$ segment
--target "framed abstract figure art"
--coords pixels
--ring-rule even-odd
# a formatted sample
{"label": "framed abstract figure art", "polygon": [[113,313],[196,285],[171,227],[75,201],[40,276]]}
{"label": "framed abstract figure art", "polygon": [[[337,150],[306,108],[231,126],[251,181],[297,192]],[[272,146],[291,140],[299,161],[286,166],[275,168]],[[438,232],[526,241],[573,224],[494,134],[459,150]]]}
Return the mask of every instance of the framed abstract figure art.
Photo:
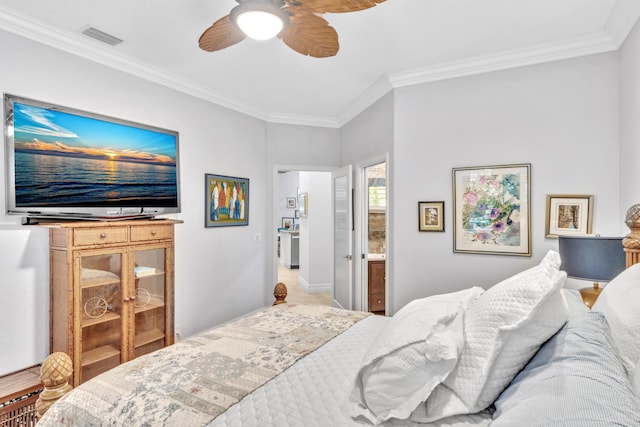
{"label": "framed abstract figure art", "polygon": [[248,225],[249,209],[249,179],[210,174],[205,174],[205,227],[235,226]]}

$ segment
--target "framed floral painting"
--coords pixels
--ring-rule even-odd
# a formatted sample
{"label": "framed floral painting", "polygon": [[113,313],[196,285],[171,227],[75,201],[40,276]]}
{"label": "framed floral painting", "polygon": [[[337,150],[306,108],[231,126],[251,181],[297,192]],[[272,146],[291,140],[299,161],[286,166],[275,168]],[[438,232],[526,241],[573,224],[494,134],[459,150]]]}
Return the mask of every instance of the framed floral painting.
{"label": "framed floral painting", "polygon": [[530,220],[530,164],[515,164],[494,166],[454,168],[452,175],[453,180],[454,252],[527,256],[531,256]]}

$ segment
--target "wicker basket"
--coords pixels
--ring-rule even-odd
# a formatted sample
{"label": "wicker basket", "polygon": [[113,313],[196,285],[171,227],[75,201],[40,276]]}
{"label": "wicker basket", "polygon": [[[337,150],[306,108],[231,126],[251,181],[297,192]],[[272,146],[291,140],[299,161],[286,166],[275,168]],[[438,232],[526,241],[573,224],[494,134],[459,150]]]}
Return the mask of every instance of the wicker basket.
{"label": "wicker basket", "polygon": [[35,404],[39,394],[39,390],[24,396],[5,403],[0,406],[0,427],[32,427],[36,425],[37,419],[35,407]]}

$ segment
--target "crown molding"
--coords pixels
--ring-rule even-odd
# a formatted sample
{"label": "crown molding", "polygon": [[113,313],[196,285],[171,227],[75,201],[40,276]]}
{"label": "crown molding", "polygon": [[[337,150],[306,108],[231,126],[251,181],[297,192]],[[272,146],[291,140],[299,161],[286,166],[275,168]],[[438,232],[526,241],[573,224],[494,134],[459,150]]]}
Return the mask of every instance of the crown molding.
{"label": "crown molding", "polygon": [[606,27],[611,39],[613,43],[615,43],[618,49],[620,48],[640,17],[640,3],[636,0],[618,0],[618,1],[609,19]]}
{"label": "crown molding", "polygon": [[505,51],[449,62],[383,75],[335,117],[308,116],[266,111],[230,96],[199,84],[139,62],[118,55],[115,47],[106,48],[96,41],[80,39],[0,5],[0,29],[147,80],[267,122],[321,127],[340,128],[357,116],[389,92],[401,87],[549,62],[618,50],[640,17],[640,0],[619,0],[602,32],[553,44],[541,45],[523,49]]}
{"label": "crown molding", "polygon": [[0,29],[34,41],[132,75],[170,88],[262,120],[268,120],[269,113],[237,99],[204,86],[150,66],[144,63],[126,58],[117,53],[117,47],[106,47],[101,43],[88,38],[84,40],[61,31],[53,27],[4,7],[0,4]]}
{"label": "crown molding", "polygon": [[601,32],[587,36],[568,40],[558,43],[535,46],[531,48],[505,51],[479,56],[458,61],[447,62],[386,75],[381,78],[362,94],[339,115],[338,122],[340,126],[344,125],[387,93],[382,88],[387,80],[390,87],[387,91],[402,87],[514,68],[618,50],[640,17],[640,0],[619,0],[607,22],[606,29]]}
{"label": "crown molding", "polygon": [[340,128],[339,123],[337,119],[332,117],[298,115],[286,113],[271,113],[266,120],[270,123],[290,124],[297,125],[332,128]]}
{"label": "crown molding", "polygon": [[380,99],[389,92],[394,89],[388,75],[386,73],[370,86],[360,95],[349,104],[339,115],[337,121],[339,127],[341,127],[357,116]]}
{"label": "crown molding", "polygon": [[[421,67],[397,73],[387,74],[370,87],[339,115],[338,124],[343,126],[378,100],[389,90],[426,83],[485,73],[574,58],[583,56],[615,51],[620,48],[640,17],[640,3],[636,0],[620,0],[607,23],[606,30],[583,37],[576,38],[557,43],[536,46],[526,49],[517,49],[498,52],[487,55],[482,55],[458,61],[446,62],[426,67]],[[389,89],[382,90],[385,81],[389,81]]]}
{"label": "crown molding", "polygon": [[459,77],[472,75],[567,59],[571,58],[616,50],[617,47],[606,33],[602,33],[559,43],[537,46],[527,49],[521,49],[504,51],[468,58],[464,60],[448,62],[392,74],[389,77],[393,87],[397,88]]}
{"label": "crown molding", "polygon": [[540,45],[525,49],[509,50],[486,55],[469,58],[462,61],[443,63],[434,66],[424,67],[393,74],[389,77],[394,88],[446,79],[543,63],[618,50],[640,17],[640,3],[636,0],[619,0],[608,20],[605,30],[583,37],[569,39],[559,43]]}

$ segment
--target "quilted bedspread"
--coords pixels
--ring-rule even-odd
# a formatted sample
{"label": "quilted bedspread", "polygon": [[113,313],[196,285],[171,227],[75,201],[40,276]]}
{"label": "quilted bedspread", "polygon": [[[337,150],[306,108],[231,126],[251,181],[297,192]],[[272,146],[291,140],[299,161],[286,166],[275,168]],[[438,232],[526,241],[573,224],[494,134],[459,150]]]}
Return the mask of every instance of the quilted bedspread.
{"label": "quilted bedspread", "polygon": [[370,313],[348,311],[330,307],[284,304],[261,310],[166,348],[121,365],[81,385],[54,405],[39,422],[39,426],[81,425],[85,426],[160,425],[201,426],[207,424],[251,392],[279,374],[303,357],[346,330]]}

